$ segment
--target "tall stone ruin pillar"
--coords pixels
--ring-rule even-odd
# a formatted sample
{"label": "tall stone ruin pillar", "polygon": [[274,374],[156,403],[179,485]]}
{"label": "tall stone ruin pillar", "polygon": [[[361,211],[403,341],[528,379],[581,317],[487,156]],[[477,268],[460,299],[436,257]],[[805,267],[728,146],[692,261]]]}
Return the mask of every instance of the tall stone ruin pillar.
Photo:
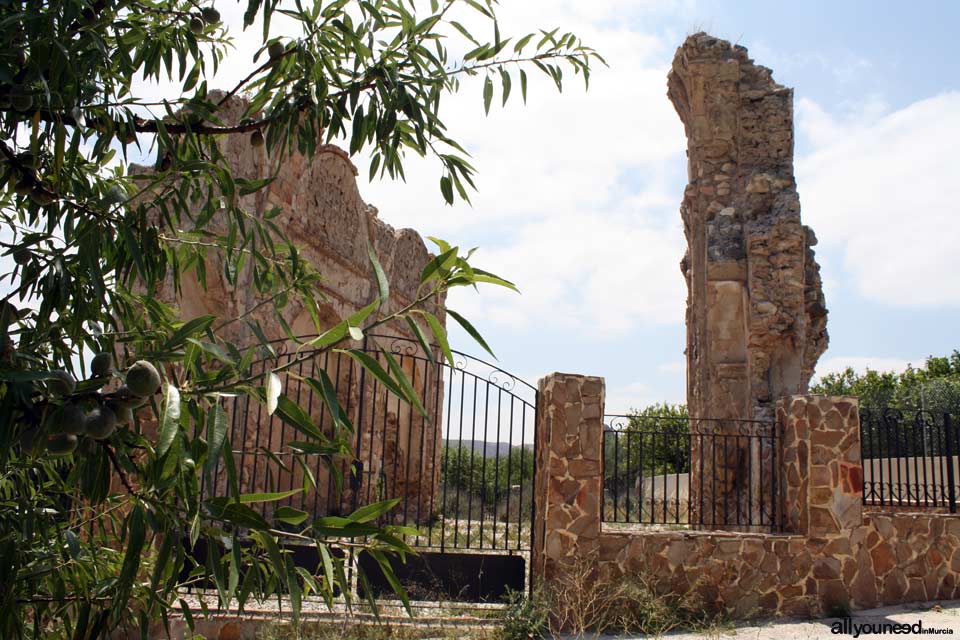
{"label": "tall stone ruin pillar", "polygon": [[[774,82],[769,69],[754,64],[743,47],[700,33],[690,36],[677,51],[668,78],[668,94],[686,129],[689,180],[680,209],[689,249],[681,264],[687,284],[687,400],[691,416],[726,420],[713,427],[714,433],[743,434],[744,420],[773,421],[777,398],[806,392],[815,364],[827,346],[826,313],[818,266],[812,248],[817,242],[812,230],[801,224],[799,199],[793,172],[793,91]],[[693,466],[730,480],[703,496],[705,505],[730,495],[745,481],[742,472],[745,458],[766,458],[770,452],[759,450],[708,451],[713,440],[694,439]],[[691,498],[700,495],[699,474],[692,474]]]}

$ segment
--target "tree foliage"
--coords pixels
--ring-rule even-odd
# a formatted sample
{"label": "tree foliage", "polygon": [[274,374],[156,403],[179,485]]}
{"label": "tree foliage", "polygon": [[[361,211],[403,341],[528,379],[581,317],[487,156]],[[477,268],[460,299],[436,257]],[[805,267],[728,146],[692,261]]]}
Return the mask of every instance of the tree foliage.
{"label": "tree foliage", "polygon": [[[399,366],[382,367],[350,344],[383,323],[409,319],[448,353],[445,332],[425,305],[454,286],[513,285],[470,264],[470,254],[439,240],[438,255],[424,270],[416,301],[387,315],[389,291],[383,277],[373,303],[333,327],[321,325],[317,310],[322,276],[276,222],[279,211],[250,212],[241,198],[265,188],[272,179],[246,180],[236,176],[217,144],[227,136],[244,136],[278,162],[295,151],[310,158],[322,142],[343,141],[352,154],[368,153],[370,176],[402,177],[405,154],[434,155],[441,161],[440,193],[447,202],[468,198],[473,172],[466,153],[441,121],[441,103],[467,76],[481,76],[484,108],[490,110],[497,87],[505,104],[517,79],[525,99],[528,70],[543,72],[561,89],[564,66],[587,80],[596,54],[570,33],[546,31],[515,38],[501,36],[493,0],[434,0],[424,9],[404,0],[248,1],[242,22],[261,45],[248,75],[222,95],[207,86],[231,59],[231,39],[238,34],[208,0],[69,0],[46,3],[11,0],[0,4],[0,146],[2,253],[16,263],[4,280],[0,307],[0,637],[96,638],[122,626],[141,630],[181,609],[189,622],[193,617],[181,598],[185,584],[211,583],[221,608],[286,593],[296,618],[302,596],[349,596],[345,564],[351,553],[368,552],[387,569],[386,553],[407,553],[403,528],[376,526],[392,502],[366,505],[346,517],[320,517],[281,508],[270,522],[249,505],[285,496],[239,494],[221,399],[246,393],[304,435],[293,459],[319,455],[325,462],[350,456],[350,424],[323,374],[309,380],[338,429],[325,434],[283,389],[298,360],[335,349],[353,358],[395,394],[417,406],[416,396]],[[251,363],[272,356],[272,347],[248,312],[226,320],[206,316],[186,321],[154,295],[159,283],[195,278],[203,285],[211,264],[220,264],[228,286],[238,286],[241,274],[276,317],[295,300],[313,312],[317,337],[302,344],[289,363],[260,372]],[[90,423],[133,403],[120,389],[136,387],[132,365],[141,359],[157,368],[163,388],[123,424],[93,432]],[[219,463],[229,475],[227,495],[203,496],[198,487]],[[292,543],[315,545],[321,560],[314,568],[295,567],[287,548]],[[243,93],[250,106],[235,125],[220,115],[229,97]],[[252,345],[225,339],[226,330],[242,323],[258,338]],[[197,567],[181,541],[207,543],[206,561]],[[493,34],[486,42],[458,20],[470,14]],[[128,159],[153,158],[153,172],[129,173]],[[148,98],[148,82],[166,82],[163,99]],[[372,274],[382,272],[372,251]]]}
{"label": "tree foliage", "polygon": [[907,413],[922,411],[935,415],[960,412],[960,351],[955,350],[947,357],[928,357],[923,365],[916,368],[909,366],[902,373],[877,371],[868,368],[862,375],[849,366],[843,372],[826,374],[811,388],[811,392],[832,395],[851,395],[860,398],[860,408],[880,416],[886,409],[894,409]]}
{"label": "tree foliage", "polygon": [[638,476],[648,477],[660,474],[683,473],[689,471],[690,451],[690,419],[685,404],[656,403],[641,410],[632,411],[622,418],[614,420],[605,432],[604,449],[604,466],[609,490],[613,490],[615,484],[619,492],[633,486]]}

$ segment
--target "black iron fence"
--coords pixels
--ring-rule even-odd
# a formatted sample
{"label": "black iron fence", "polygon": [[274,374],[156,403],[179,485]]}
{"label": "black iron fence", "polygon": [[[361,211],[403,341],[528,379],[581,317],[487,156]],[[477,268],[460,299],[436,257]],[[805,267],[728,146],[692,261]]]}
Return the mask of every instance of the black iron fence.
{"label": "black iron fence", "polygon": [[[303,448],[304,435],[248,395],[224,399],[223,405],[230,420],[228,435],[234,455],[235,474],[241,493],[291,492],[288,498],[253,505],[269,518],[285,507],[307,512],[311,518],[344,515],[373,502],[398,498],[399,505],[385,517],[390,523],[415,526],[420,534],[407,537],[408,544],[421,549],[481,549],[495,551],[528,551],[531,547],[536,389],[524,381],[487,362],[455,351],[452,365],[438,351],[426,355],[418,342],[391,336],[372,336],[355,345],[388,370],[383,350],[389,352],[409,380],[428,415],[424,415],[392,393],[345,353],[293,351],[289,344],[277,345],[280,352],[253,365],[255,374],[296,362],[284,379],[283,394],[298,404],[323,434],[346,438],[344,451],[333,455],[321,452],[294,454],[293,448]],[[333,419],[318,396],[316,381],[324,371],[354,432],[335,431]],[[208,495],[224,495],[229,477],[221,463],[203,490]]]}
{"label": "black iron fence", "polygon": [[755,421],[643,416],[606,415],[603,452],[604,488],[602,520],[611,523],[626,523],[707,529],[774,530],[778,528],[778,456],[776,431],[772,423]]}
{"label": "black iron fence", "polygon": [[866,505],[923,508],[945,508],[954,514],[957,509],[958,481],[960,477],[957,455],[960,450],[960,437],[957,418],[948,413],[934,414],[922,411],[908,414],[891,408],[882,412],[860,411],[862,460],[864,473],[863,500]]}

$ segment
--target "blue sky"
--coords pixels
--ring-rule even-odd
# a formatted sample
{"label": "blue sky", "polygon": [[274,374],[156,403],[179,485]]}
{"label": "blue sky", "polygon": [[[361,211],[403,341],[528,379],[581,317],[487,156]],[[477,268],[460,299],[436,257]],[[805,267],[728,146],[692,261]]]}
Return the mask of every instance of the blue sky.
{"label": "blue sky", "polygon": [[[678,265],[685,249],[678,209],[686,179],[684,131],[666,96],[666,77],[674,52],[688,34],[703,30],[746,46],[757,63],[773,68],[775,80],[795,89],[796,167],[804,221],[816,230],[828,307],[831,343],[818,368],[820,374],[847,366],[898,369],[960,347],[960,187],[955,150],[960,149],[960,70],[954,45],[960,2],[723,2],[712,0],[500,0],[501,33],[515,36],[540,27],[573,30],[608,59],[610,68],[596,67],[589,93],[570,75],[561,96],[547,79],[532,76],[527,107],[514,96],[506,107],[483,114],[480,77],[465,82],[461,92],[445,101],[443,117],[453,135],[467,147],[480,174],[473,205],[444,206],[438,187],[440,165],[433,159],[407,158],[407,182],[365,182],[367,159],[357,156],[363,196],[387,223],[478,249],[474,263],[516,281],[523,295],[488,289],[455,291],[448,304],[469,317],[493,345],[502,366],[533,383],[546,372],[565,371],[606,377],[608,412],[622,412],[658,401],[681,402],[685,399],[684,324],[685,287]],[[225,87],[247,74],[259,27],[236,38],[237,48],[209,85]],[[243,5],[224,1],[216,3],[228,25],[239,25]],[[481,350],[454,327],[453,342],[472,354]],[[145,97],[169,95],[170,86],[142,86]]]}
{"label": "blue sky", "polygon": [[[818,368],[820,374],[850,365],[893,370],[960,347],[956,329],[960,326],[960,194],[954,150],[960,146],[960,70],[952,43],[960,12],[958,3],[836,2],[793,3],[692,1],[672,3],[601,0],[592,2],[530,1],[503,3],[501,31],[511,33],[539,26],[571,28],[607,56],[612,68],[597,69],[588,94],[572,83],[561,97],[542,82],[533,87],[527,109],[516,103],[483,117],[479,86],[465,85],[463,93],[448,104],[447,124],[465,140],[481,173],[474,206],[443,207],[436,192],[436,167],[428,161],[411,163],[407,184],[370,184],[360,188],[385,221],[468,246],[480,245],[475,262],[518,282],[523,296],[465,292],[451,296],[450,307],[466,311],[494,347],[504,367],[531,380],[553,370],[605,376],[609,411],[617,412],[659,401],[685,400],[683,301],[687,293],[677,265],[685,249],[677,210],[686,180],[683,130],[665,95],[666,74],[675,49],[687,35],[701,29],[744,45],[757,62],[773,69],[776,81],[795,88],[797,173],[804,221],[816,230],[827,298],[831,343]],[[464,335],[455,340],[475,352]]]}

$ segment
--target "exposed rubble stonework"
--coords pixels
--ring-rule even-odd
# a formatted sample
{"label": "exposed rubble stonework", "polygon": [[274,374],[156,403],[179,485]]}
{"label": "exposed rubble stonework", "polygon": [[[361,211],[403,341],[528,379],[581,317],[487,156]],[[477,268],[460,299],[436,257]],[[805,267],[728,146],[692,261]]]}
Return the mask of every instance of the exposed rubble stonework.
{"label": "exposed rubble stonework", "polygon": [[[774,82],[769,69],[754,64],[744,48],[702,33],[691,35],[677,51],[668,78],[668,95],[685,126],[688,143],[688,183],[680,209],[689,248],[680,265],[687,283],[687,404],[692,417],[772,421],[775,401],[785,395],[805,392],[817,361],[827,347],[826,310],[819,271],[812,248],[817,243],[813,231],[801,224],[800,204],[793,172],[793,91]],[[754,507],[746,502],[750,491],[741,472],[746,457],[769,456],[769,451],[751,452],[734,446],[715,452],[695,439],[692,453],[695,466],[703,459],[708,476],[715,465],[726,482],[720,487],[690,487],[707,504],[720,501],[732,505],[730,522],[738,522]],[[720,425],[720,432],[737,427]]]}
{"label": "exposed rubble stonework", "polygon": [[[418,233],[411,229],[395,229],[378,219],[376,208],[363,202],[356,183],[357,170],[345,152],[334,145],[321,145],[312,161],[295,152],[279,161],[268,156],[264,146],[253,147],[246,135],[222,137],[219,147],[239,179],[256,180],[276,175],[272,183],[253,194],[239,197],[241,207],[260,219],[276,207],[280,213],[271,219],[300,250],[300,259],[309,262],[322,275],[319,324],[327,329],[369,304],[379,294],[367,248],[372,245],[390,283],[390,301],[383,314],[398,310],[416,299],[421,270],[432,257]],[[410,510],[428,519],[432,496],[439,481],[440,412],[425,421],[368,378],[362,390],[367,415],[357,415],[361,391],[359,371],[346,356],[327,355],[293,372],[311,376],[310,365],[324,369],[337,386],[339,399],[359,432],[354,453],[364,466],[358,482],[345,481],[342,499],[331,498],[330,477],[317,465],[318,490],[305,495],[302,504],[321,511],[339,512],[356,506],[351,492],[359,489],[358,502],[383,497],[384,485],[394,497],[405,497]],[[184,278],[178,295],[170,279],[156,295],[178,307],[183,321],[208,313],[224,320],[237,318],[260,323],[267,338],[282,339],[287,335],[270,305],[262,305],[253,285],[250,267],[239,274],[236,286],[225,281],[221,258],[211,251],[205,265],[207,288],[201,287],[194,278]],[[269,418],[253,404],[248,408],[230,404],[226,408],[242,414],[232,418],[233,449],[283,451],[288,441],[303,438],[274,418]],[[241,491],[296,488],[303,482],[303,468],[291,464],[293,474],[271,479],[262,455],[238,456]],[[317,331],[309,311],[301,303],[291,301],[281,314],[295,335],[316,335]],[[421,397],[442,397],[442,392],[409,357],[401,363]],[[256,342],[247,322],[234,322],[222,331],[224,337],[242,345]],[[241,98],[230,98],[220,114],[225,123],[238,122],[248,104]],[[403,322],[378,328],[378,333],[394,336],[414,337]],[[318,400],[309,404],[312,416],[323,427],[330,422]],[[444,322],[443,299],[426,305]],[[224,219],[214,216],[207,228],[221,232],[226,229]],[[377,340],[386,350],[391,350],[391,340]],[[340,461],[346,473],[349,460]],[[288,389],[294,399],[300,394]],[[222,93],[213,93],[214,102]]]}
{"label": "exposed rubble stonework", "polygon": [[535,575],[548,582],[558,581],[582,559],[597,559],[595,580],[607,581],[640,578],[659,592],[681,594],[696,591],[704,605],[737,618],[765,615],[804,616],[883,605],[960,598],[960,514],[863,512],[858,403],[855,398],[802,395],[783,398],[776,405],[784,433],[777,458],[782,481],[783,532],[774,534],[636,529],[603,524],[599,498],[602,425],[592,417],[603,412],[603,379],[554,373],[540,381],[541,409],[538,413],[537,502],[533,556]]}
{"label": "exposed rubble stonework", "polygon": [[668,78],[668,95],[684,124],[688,141],[688,185],[680,208],[689,249],[681,265],[688,287],[687,321],[688,405],[692,416],[772,420],[776,400],[785,395],[805,392],[817,361],[827,347],[826,314],[818,267],[811,248],[817,243],[813,231],[801,224],[800,204],[793,172],[793,91],[774,82],[769,69],[754,64],[743,47],[700,33],[690,36],[677,51]]}

